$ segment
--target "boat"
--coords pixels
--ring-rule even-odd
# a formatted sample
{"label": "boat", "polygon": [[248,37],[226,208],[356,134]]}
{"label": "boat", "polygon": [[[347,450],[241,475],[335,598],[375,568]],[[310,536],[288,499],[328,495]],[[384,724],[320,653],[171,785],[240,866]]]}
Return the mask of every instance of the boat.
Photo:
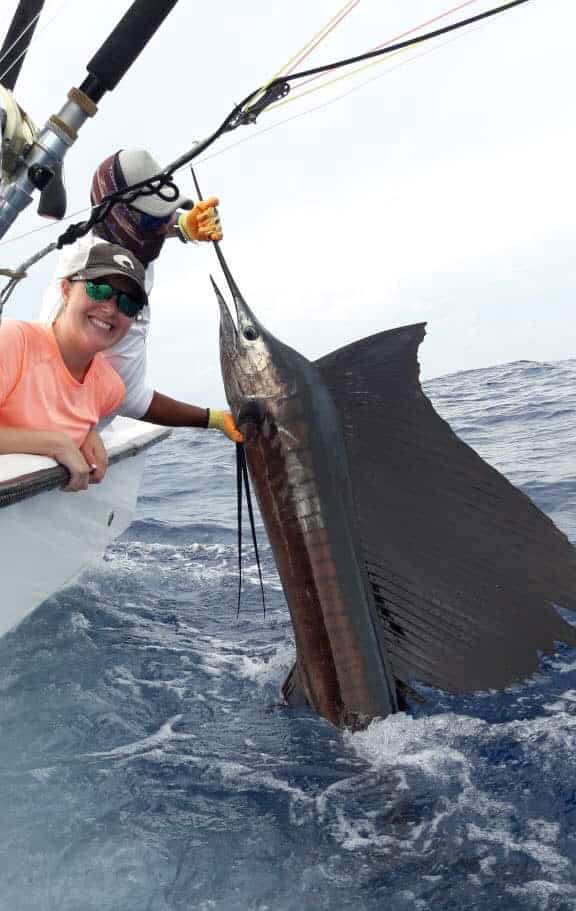
{"label": "boat", "polygon": [[2,608],[0,612],[0,637],[12,629],[48,597],[74,578],[89,562],[102,556],[107,546],[127,528],[133,516],[145,463],[146,451],[170,435],[172,430],[126,418],[116,418],[102,434],[109,458],[109,467],[103,481],[78,494],[63,493],[61,488],[66,479],[66,471],[50,458],[21,454],[0,456],[0,564],[2,576]]}

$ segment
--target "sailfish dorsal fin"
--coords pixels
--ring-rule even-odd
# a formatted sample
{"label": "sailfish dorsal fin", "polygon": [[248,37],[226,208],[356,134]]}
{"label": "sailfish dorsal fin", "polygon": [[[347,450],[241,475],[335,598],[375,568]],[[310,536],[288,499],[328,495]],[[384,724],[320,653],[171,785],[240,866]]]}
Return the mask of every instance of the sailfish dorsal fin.
{"label": "sailfish dorsal fin", "polygon": [[576,551],[565,537],[532,501],[462,441],[437,413],[420,387],[417,351],[426,329],[423,323],[384,332],[349,345],[315,362],[336,403],[345,437],[362,550],[379,619],[380,634],[398,681],[406,682],[417,679],[452,692],[468,692],[506,686],[537,671],[539,652],[551,652],[556,641],[576,642],[574,631],[559,615],[553,604],[576,610]]}

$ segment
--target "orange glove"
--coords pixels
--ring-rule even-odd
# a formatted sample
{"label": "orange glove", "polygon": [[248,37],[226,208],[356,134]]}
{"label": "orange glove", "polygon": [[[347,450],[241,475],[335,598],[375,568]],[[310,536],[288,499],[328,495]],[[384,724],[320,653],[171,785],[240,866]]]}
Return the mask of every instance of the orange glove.
{"label": "orange glove", "polygon": [[236,443],[242,443],[244,440],[242,433],[237,428],[233,417],[231,413],[227,411],[221,411],[213,409],[209,409],[209,418],[207,427],[213,429],[217,429],[224,433],[230,440]]}
{"label": "orange glove", "polygon": [[219,215],[216,207],[219,203],[219,199],[215,197],[210,197],[199,202],[189,211],[181,213],[178,219],[178,227],[186,240],[199,241],[220,241],[223,236]]}

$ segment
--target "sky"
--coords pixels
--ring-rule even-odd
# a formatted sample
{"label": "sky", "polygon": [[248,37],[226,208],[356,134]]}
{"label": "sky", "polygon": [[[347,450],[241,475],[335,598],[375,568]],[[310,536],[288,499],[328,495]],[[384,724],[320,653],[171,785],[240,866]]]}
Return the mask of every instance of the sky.
{"label": "sky", "polygon": [[[204,195],[218,195],[225,237],[222,247],[245,298],[270,331],[312,359],[373,332],[426,320],[428,334],[419,352],[423,378],[523,359],[546,361],[574,357],[575,332],[572,311],[576,289],[576,219],[574,86],[576,82],[576,5],[573,0],[531,0],[484,23],[417,47],[300,98],[294,88],[285,104],[221,139],[198,162],[196,170]],[[344,0],[214,0],[209,4],[180,0],[116,90],[102,97],[96,117],[84,126],[65,163],[70,213],[86,208],[93,170],[103,158],[120,148],[147,148],[165,166],[215,129],[238,101],[274,75],[344,6]],[[220,279],[213,249],[170,241],[157,264],[149,355],[150,376],[157,390],[205,406],[224,405],[218,353],[218,316],[208,274]],[[17,100],[39,126],[63,105],[69,87],[83,83],[86,64],[130,5],[126,0],[48,0],[17,86]],[[301,65],[306,68],[371,49],[460,4],[454,0],[361,0]],[[13,267],[56,238],[64,226],[40,220],[32,205],[0,243],[0,266]],[[8,317],[34,319],[55,265],[54,256],[36,267],[7,305]],[[420,32],[487,10],[498,3],[474,0]],[[17,2],[2,0],[0,30],[5,32]],[[188,168],[177,176],[181,191],[194,195]]]}

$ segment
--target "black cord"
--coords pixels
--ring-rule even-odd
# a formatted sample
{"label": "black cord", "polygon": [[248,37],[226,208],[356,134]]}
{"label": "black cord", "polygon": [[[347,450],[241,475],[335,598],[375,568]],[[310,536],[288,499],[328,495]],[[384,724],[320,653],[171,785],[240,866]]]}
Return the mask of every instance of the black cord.
{"label": "black cord", "polygon": [[242,511],[243,489],[243,480],[242,461],[244,454],[242,443],[236,443],[236,450],[237,493],[237,535],[238,557],[238,587],[237,610],[237,618],[239,617],[240,611],[242,583]]}
{"label": "black cord", "polygon": [[179,195],[179,190],[173,180],[172,173],[162,173],[106,195],[99,204],[93,207],[89,218],[85,221],[70,225],[63,234],[59,236],[57,243],[58,249],[74,242],[81,237],[85,236],[95,225],[105,220],[114,205],[118,203],[130,204],[140,197],[153,195],[157,196],[167,202],[175,201]]}
{"label": "black cord", "polygon": [[242,510],[243,486],[245,490],[253,544],[259,577],[264,617],[266,615],[266,605],[260,557],[257,542],[255,524],[245,450],[243,443],[236,443],[237,492],[237,517],[238,539],[238,568],[239,577],[237,611],[237,618],[240,612],[242,577]]}
{"label": "black cord", "polygon": [[260,558],[258,548],[254,516],[252,504],[251,494],[247,464],[247,461],[243,444],[239,444],[242,448],[242,470],[244,478],[244,484],[246,495],[246,499],[251,529],[253,544],[255,555],[259,578],[264,616],[266,616],[266,609],[264,589]]}

